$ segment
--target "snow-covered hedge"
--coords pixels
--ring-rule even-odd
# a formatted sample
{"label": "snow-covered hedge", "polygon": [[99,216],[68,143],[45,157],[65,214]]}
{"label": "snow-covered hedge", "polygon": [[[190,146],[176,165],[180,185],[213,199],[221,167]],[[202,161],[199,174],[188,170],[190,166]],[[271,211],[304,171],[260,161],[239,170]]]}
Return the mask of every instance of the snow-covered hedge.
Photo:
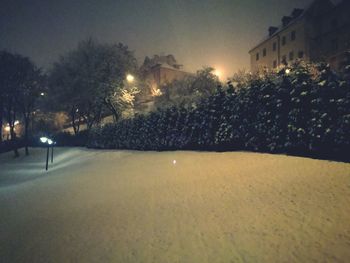
{"label": "snow-covered hedge", "polygon": [[350,156],[350,87],[349,74],[336,74],[326,65],[313,66],[298,64],[287,70],[283,69],[279,72],[265,74],[246,83],[246,88],[236,89],[231,84],[226,88],[218,88],[216,94],[203,101],[195,108],[188,109],[182,108],[173,108],[157,111],[145,116],[140,116],[92,130],[88,142],[88,147],[103,148],[145,150],[164,150],[187,149],[212,150],[243,150],[269,152],[281,152],[306,155],[305,154],[317,155],[340,159],[346,155]]}

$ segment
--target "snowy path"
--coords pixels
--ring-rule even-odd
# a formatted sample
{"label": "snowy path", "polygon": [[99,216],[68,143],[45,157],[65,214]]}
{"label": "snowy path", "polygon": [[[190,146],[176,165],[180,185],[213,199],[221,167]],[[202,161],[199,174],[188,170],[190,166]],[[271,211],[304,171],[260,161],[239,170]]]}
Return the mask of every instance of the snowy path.
{"label": "snowy path", "polygon": [[57,156],[54,166],[48,172],[44,171],[45,150],[33,149],[31,157],[25,157],[19,162],[7,154],[0,155],[0,262],[154,262],[350,262],[350,164],[265,154],[245,153],[147,152],[117,151],[97,151],[78,148],[64,148],[56,150]]}

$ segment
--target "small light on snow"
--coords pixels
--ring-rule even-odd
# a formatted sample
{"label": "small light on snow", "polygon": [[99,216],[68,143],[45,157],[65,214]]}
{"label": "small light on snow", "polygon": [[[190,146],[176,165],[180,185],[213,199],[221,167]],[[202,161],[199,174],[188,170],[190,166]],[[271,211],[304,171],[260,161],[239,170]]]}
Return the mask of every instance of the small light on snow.
{"label": "small light on snow", "polygon": [[290,69],[286,69],[285,72],[287,75],[292,71]]}
{"label": "small light on snow", "polygon": [[175,165],[177,161],[175,160],[173,160],[173,164]]}
{"label": "small light on snow", "polygon": [[46,94],[43,92],[41,92],[40,95],[43,96]]}

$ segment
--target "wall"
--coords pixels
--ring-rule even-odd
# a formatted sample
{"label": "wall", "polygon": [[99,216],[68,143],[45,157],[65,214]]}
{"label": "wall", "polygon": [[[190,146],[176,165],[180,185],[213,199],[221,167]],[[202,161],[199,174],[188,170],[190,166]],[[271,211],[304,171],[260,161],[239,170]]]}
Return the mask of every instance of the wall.
{"label": "wall", "polygon": [[[282,65],[283,60],[284,55],[287,63],[291,63],[298,59],[299,52],[302,52],[303,55],[302,60],[309,61],[310,56],[309,51],[307,47],[307,34],[304,19],[300,19],[287,26],[287,27],[280,32],[274,35],[261,44],[250,52],[251,66],[251,71],[256,71],[264,67],[269,68],[274,68],[274,62],[276,62],[276,66]],[[296,39],[294,40],[291,39],[291,35],[294,30]],[[286,39],[285,45],[281,44],[284,36]],[[293,52],[293,59],[289,59],[290,52]],[[276,43],[276,51],[273,50],[273,44]],[[266,56],[263,55],[263,50],[266,49]],[[256,54],[259,53],[259,60],[256,59]]]}

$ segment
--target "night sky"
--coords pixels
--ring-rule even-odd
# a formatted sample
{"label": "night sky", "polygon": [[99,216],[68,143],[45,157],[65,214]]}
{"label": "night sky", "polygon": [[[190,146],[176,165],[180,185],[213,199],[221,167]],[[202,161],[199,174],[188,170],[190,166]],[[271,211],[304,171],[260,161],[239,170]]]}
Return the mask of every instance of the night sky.
{"label": "night sky", "polygon": [[221,70],[226,77],[243,68],[249,69],[249,49],[266,35],[268,26],[273,25],[278,25],[282,16],[290,14],[293,8],[306,6],[312,0],[180,0],[157,1],[145,0],[131,0],[127,1],[111,0],[62,0],[58,1],[42,0],[0,0],[0,49],[4,49],[31,57],[38,65],[47,69],[58,56],[75,47],[79,41],[91,36],[102,42],[122,42],[134,50],[140,65],[146,55],[151,56],[156,53],[173,54],[186,70],[194,71],[205,65],[213,66]]}

